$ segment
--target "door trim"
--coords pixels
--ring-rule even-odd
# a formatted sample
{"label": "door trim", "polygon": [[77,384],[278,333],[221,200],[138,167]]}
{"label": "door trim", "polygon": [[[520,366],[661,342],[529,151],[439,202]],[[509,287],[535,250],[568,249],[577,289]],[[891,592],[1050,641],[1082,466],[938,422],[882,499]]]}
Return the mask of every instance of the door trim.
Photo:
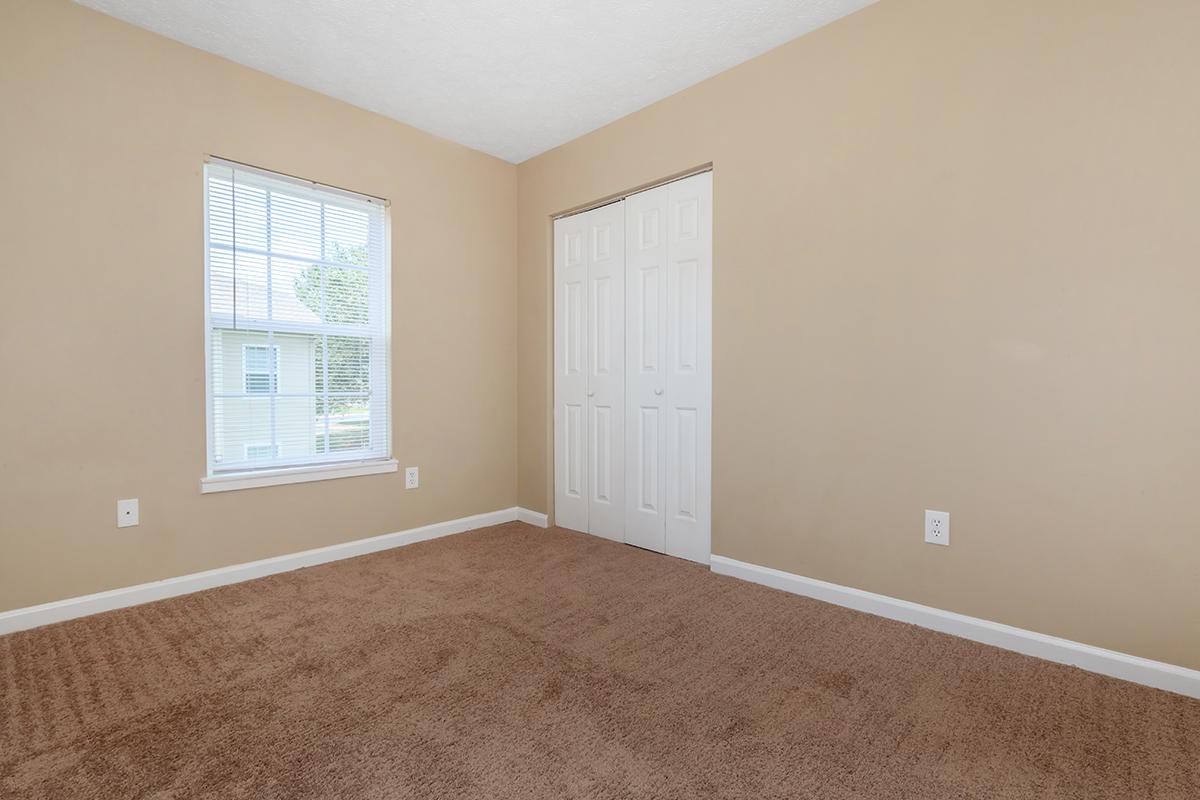
{"label": "door trim", "polygon": [[[712,162],[708,163],[644,184],[632,189],[556,213],[551,215],[551,222],[593,210],[608,205],[625,200],[632,195],[637,194],[691,177],[713,171]],[[554,259],[552,250],[550,258]]]}

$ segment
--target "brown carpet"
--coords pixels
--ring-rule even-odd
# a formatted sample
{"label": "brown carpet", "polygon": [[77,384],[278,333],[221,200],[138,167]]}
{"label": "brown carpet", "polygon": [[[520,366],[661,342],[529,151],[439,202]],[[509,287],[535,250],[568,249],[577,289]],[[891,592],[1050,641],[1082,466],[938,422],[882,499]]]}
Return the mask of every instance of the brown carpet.
{"label": "brown carpet", "polygon": [[0,638],[0,796],[7,798],[820,798],[1087,798],[1200,798],[1200,702],[1067,668],[712,574],[702,567],[579,534],[515,523]]}

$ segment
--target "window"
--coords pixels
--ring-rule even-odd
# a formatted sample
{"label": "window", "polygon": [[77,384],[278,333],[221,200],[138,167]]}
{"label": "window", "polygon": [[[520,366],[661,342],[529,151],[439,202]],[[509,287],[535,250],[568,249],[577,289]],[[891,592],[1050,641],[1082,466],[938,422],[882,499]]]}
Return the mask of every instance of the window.
{"label": "window", "polygon": [[261,444],[251,444],[247,443],[245,446],[245,457],[248,459],[270,458],[276,456],[278,452],[278,447],[270,443]]}
{"label": "window", "polygon": [[255,345],[245,344],[243,348],[243,360],[244,390],[245,394],[269,394],[276,390],[278,370],[278,347],[273,345]]}
{"label": "window", "polygon": [[208,383],[208,477],[204,490],[224,479],[302,472],[346,474],[348,468],[389,462],[389,285],[387,205],[384,201],[212,158],[205,166],[207,367]]}

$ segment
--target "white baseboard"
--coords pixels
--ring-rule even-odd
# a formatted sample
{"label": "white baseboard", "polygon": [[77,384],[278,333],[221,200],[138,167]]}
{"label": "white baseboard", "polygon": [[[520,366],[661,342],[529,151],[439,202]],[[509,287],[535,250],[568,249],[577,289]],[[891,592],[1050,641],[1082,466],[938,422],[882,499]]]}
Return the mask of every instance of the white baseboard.
{"label": "white baseboard", "polygon": [[292,570],[362,555],[516,520],[529,512],[514,507],[406,530],[295,553],[210,570],[0,613],[0,635],[111,610],[127,607]]}
{"label": "white baseboard", "polygon": [[1075,666],[1085,670],[1200,699],[1200,671],[1138,657],[1089,645],[814,579],[713,554],[711,558],[712,571],[804,596],[1055,662]]}
{"label": "white baseboard", "polygon": [[517,519],[522,522],[543,528],[549,527],[547,514],[536,512],[523,508],[517,507]]}

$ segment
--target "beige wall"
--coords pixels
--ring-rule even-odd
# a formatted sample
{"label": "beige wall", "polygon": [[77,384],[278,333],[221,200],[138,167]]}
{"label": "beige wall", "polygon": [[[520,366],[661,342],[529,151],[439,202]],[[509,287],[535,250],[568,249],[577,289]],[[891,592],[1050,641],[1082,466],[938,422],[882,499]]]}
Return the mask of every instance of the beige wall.
{"label": "beige wall", "polygon": [[[716,553],[1191,667],[1200,667],[1200,511],[1194,499],[1200,467],[1200,147],[1200,12],[1193,1],[887,0],[516,168],[59,0],[0,2],[0,397],[0,610],[276,555],[514,505],[550,512],[550,215],[711,161],[715,168],[714,547]],[[204,444],[201,163],[208,152],[392,199],[395,455],[422,468],[422,489],[405,493],[396,474],[201,496]],[[924,507],[953,512],[953,546],[937,549],[919,541]],[[140,497],[142,526],[116,530],[115,499]]]}
{"label": "beige wall", "polygon": [[[527,163],[519,168],[519,502],[547,512],[551,505],[550,332],[550,214],[707,162],[715,164],[713,549],[718,554],[1194,668],[1200,667],[1200,113],[1200,7],[1194,1],[886,0]],[[925,507],[952,512],[952,546],[940,549],[920,541]]]}
{"label": "beige wall", "polygon": [[[0,355],[0,611],[513,506],[515,499],[515,167],[165,39],[61,0],[0,1]],[[393,449],[401,464],[421,466],[422,487],[405,493],[401,473],[206,495],[198,490],[205,467],[202,162],[209,153],[388,198],[393,202]],[[141,498],[141,526],[116,530],[115,500]]]}

